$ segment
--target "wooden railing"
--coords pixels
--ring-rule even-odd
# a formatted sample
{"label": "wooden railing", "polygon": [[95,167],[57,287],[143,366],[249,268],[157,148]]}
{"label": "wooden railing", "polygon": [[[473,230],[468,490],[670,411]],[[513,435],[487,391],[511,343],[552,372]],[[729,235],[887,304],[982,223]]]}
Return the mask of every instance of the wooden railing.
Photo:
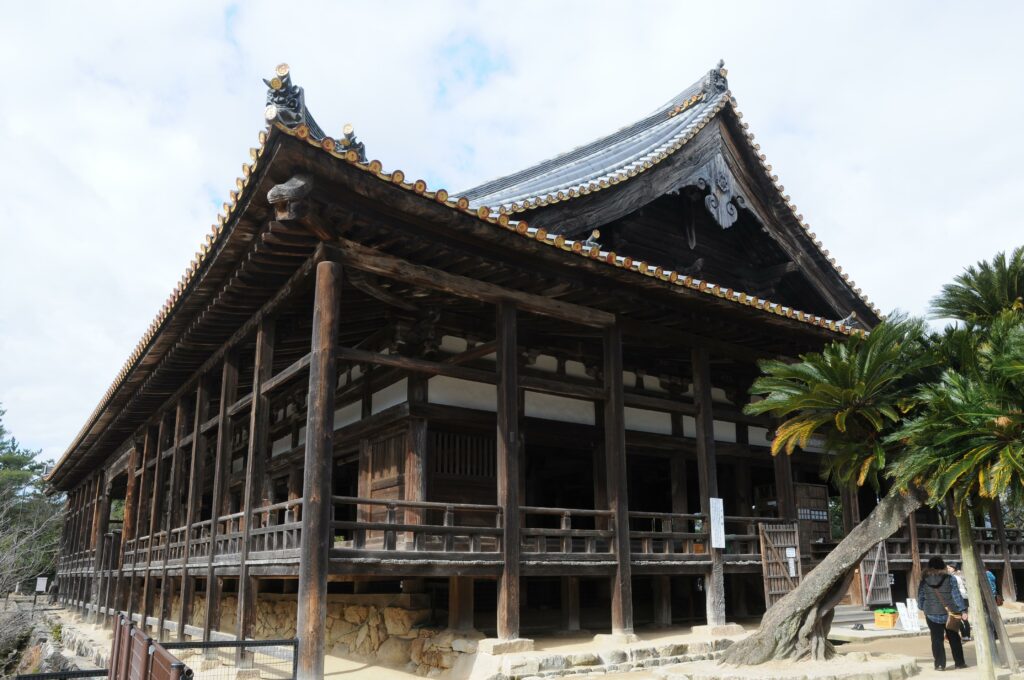
{"label": "wooden railing", "polygon": [[922,561],[926,561],[933,556],[937,556],[945,558],[958,558],[960,554],[959,543],[956,527],[942,524],[917,523],[917,529],[919,550]]}
{"label": "wooden railing", "polygon": [[185,545],[185,533],[186,527],[183,526],[170,530],[166,549],[169,563],[174,564],[181,563],[184,557]]}
{"label": "wooden railing", "polygon": [[613,527],[613,515],[612,511],[538,507],[520,506],[522,520],[520,532],[522,553],[532,555],[537,554],[552,555],[583,554],[588,555],[601,554],[606,555],[612,551]]}
{"label": "wooden railing", "polygon": [[971,528],[974,540],[977,546],[978,552],[982,559],[989,558],[1002,558],[1002,549],[996,529],[992,527],[976,527]]}
{"label": "wooden railing", "polygon": [[212,520],[206,520],[194,523],[191,527],[188,549],[188,561],[202,560],[209,557],[210,545],[210,535],[212,524]]}
{"label": "wooden railing", "polygon": [[253,524],[250,530],[249,551],[254,552],[296,550],[300,548],[302,498],[287,501],[259,508],[253,510]]}
{"label": "wooden railing", "polygon": [[215,545],[215,556],[240,554],[243,540],[243,523],[244,513],[241,512],[218,517]]}
{"label": "wooden railing", "polygon": [[458,553],[496,552],[500,550],[503,531],[500,507],[492,505],[372,499],[341,496],[332,496],[336,516],[356,518],[331,521],[331,525],[335,532],[333,547],[340,549]]}
{"label": "wooden railing", "polygon": [[634,555],[652,556],[657,555],[691,555],[706,554],[707,533],[704,527],[704,517],[700,514],[637,512],[629,511],[631,551]]}
{"label": "wooden railing", "polygon": [[771,524],[784,523],[789,521],[781,518],[726,516],[725,521],[726,546],[725,555],[740,555],[760,558],[760,539],[759,524]]}

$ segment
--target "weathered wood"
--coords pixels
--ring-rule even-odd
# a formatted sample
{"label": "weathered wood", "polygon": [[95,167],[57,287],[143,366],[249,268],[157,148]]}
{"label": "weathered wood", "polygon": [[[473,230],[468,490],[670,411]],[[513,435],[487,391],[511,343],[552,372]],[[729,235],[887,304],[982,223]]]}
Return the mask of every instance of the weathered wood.
{"label": "weathered wood", "polygon": [[217,434],[214,467],[214,478],[212,490],[210,544],[206,575],[206,594],[203,629],[203,642],[209,641],[212,628],[220,619],[220,581],[216,578],[215,564],[216,542],[225,489],[230,472],[232,429],[232,419],[227,413],[228,405],[234,401],[237,393],[238,373],[238,359],[237,352],[231,351],[224,356],[219,404],[219,425]]}
{"label": "weathered wood", "polygon": [[103,602],[103,582],[105,577],[100,577],[101,572],[106,572],[105,566],[109,558],[107,551],[109,547],[109,541],[105,543],[103,538],[108,533],[110,509],[110,495],[109,480],[104,472],[100,471],[97,476],[97,494],[96,503],[97,509],[94,522],[94,544],[96,548],[93,567],[94,579],[92,601],[96,608],[91,618],[93,622],[101,621],[100,607]]}
{"label": "weathered wood", "polygon": [[628,494],[623,391],[623,352],[621,327],[614,325],[605,329],[603,341],[603,368],[605,396],[603,414],[608,509],[613,512],[614,530],[614,549],[617,567],[612,582],[611,624],[613,633],[628,634],[633,632],[632,586],[628,509]]}
{"label": "weathered wood", "polygon": [[561,600],[562,626],[564,630],[572,632],[581,630],[580,617],[580,599],[579,576],[562,576],[560,580],[561,582]]}
{"label": "weathered wood", "polygon": [[[133,550],[137,550],[137,540],[142,527],[147,526],[145,513],[146,501],[150,499],[151,490],[147,486],[149,474],[148,463],[156,447],[151,440],[153,436],[153,427],[146,426],[143,430],[143,450],[138,481],[136,520],[135,528],[132,538],[136,541],[133,545]],[[126,607],[128,621],[132,620],[133,613],[139,609],[138,598],[139,594],[138,589],[139,584],[135,570],[136,565],[134,564],[130,579]]]}
{"label": "weathered wood", "polygon": [[333,542],[333,530],[330,524],[333,515],[332,484],[334,413],[334,396],[337,379],[336,355],[342,276],[342,267],[335,262],[323,262],[317,266],[307,408],[301,547],[298,588],[297,636],[299,640],[297,680],[320,680],[323,676],[325,644],[327,580],[329,569],[329,552]]}
{"label": "weathered wood", "polygon": [[262,390],[262,384],[272,376],[275,335],[275,318],[269,317],[262,321],[257,329],[254,366],[248,449],[246,461],[246,480],[243,503],[243,534],[239,557],[240,563],[238,604],[236,628],[236,636],[240,639],[251,638],[255,620],[255,581],[250,577],[248,560],[253,524],[257,519],[253,510],[262,505],[265,468],[269,453],[270,399]]}
{"label": "weathered wood", "polygon": [[[136,524],[137,500],[137,484],[136,471],[139,461],[138,445],[133,445],[129,452],[126,471],[127,478],[121,538],[116,559],[117,574],[114,587],[113,606],[114,610],[126,609],[128,605],[126,601],[127,594],[124,571],[125,544],[129,538],[134,538]],[[113,625],[117,618],[116,614],[111,614],[106,621],[106,625]]]}
{"label": "weathered wood", "polygon": [[782,452],[773,456],[773,464],[776,486],[776,493],[779,515],[782,518],[793,521],[797,520],[796,498],[792,470],[792,462],[790,456]]}
{"label": "weathered wood", "polygon": [[161,513],[164,503],[164,481],[163,474],[164,466],[160,456],[168,418],[165,412],[160,418],[153,450],[154,468],[152,478],[152,487],[149,521],[149,539],[147,547],[145,572],[142,601],[142,628],[146,629],[146,619],[149,615],[152,608],[154,595],[153,584],[153,543],[160,525]]}
{"label": "weathered wood", "polygon": [[602,311],[504,287],[467,277],[412,263],[345,239],[338,239],[328,246],[342,264],[417,286],[487,303],[511,303],[527,312],[593,327],[604,327],[614,322],[614,315]]}
{"label": "weathered wood", "polygon": [[505,302],[498,305],[496,325],[498,385],[497,396],[497,442],[496,457],[497,501],[502,510],[504,534],[502,541],[502,571],[498,581],[497,635],[499,639],[514,639],[519,637],[520,607],[520,554],[519,475],[520,419],[518,393],[517,312],[513,304]]}
{"label": "weathered wood", "polygon": [[[188,495],[186,503],[186,512],[183,557],[183,567],[188,564],[191,549],[193,526],[199,515],[205,479],[207,448],[207,438],[201,430],[202,424],[209,414],[209,398],[208,379],[204,376],[198,383],[196,392],[193,425],[192,452],[188,481]],[[185,627],[191,624],[192,604],[195,588],[195,577],[187,573],[183,573],[177,633],[178,640],[183,640],[185,636]]]}
{"label": "weathered wood", "polygon": [[180,400],[176,407],[175,414],[169,487],[164,525],[165,539],[164,555],[161,580],[161,592],[156,639],[163,640],[165,635],[164,623],[170,616],[173,599],[170,593],[170,584],[172,580],[168,576],[168,565],[170,557],[172,530],[176,528],[178,523],[182,461],[181,452],[181,444],[186,424],[184,400]]}
{"label": "weathered wood", "polygon": [[[414,501],[427,501],[427,459],[428,435],[427,420],[420,418],[409,418],[407,428],[404,467],[404,486],[403,495],[405,500]],[[419,376],[411,376],[408,381],[407,398],[409,404],[421,404],[427,402],[427,381]],[[405,521],[410,524],[419,524],[423,519],[421,513],[415,510],[405,510]]]}
{"label": "weathered wood", "polygon": [[672,622],[671,591],[671,577],[667,575],[655,575],[652,580],[654,619],[654,625],[660,627],[666,627],[671,626]]}
{"label": "weathered wood", "polygon": [[[718,496],[717,465],[714,435],[714,415],[711,388],[710,363],[707,350],[695,347],[691,352],[694,398],[699,410],[696,419],[696,438],[697,462],[700,490],[701,511],[705,517],[710,517],[710,499]],[[726,624],[725,609],[723,550],[712,548],[709,543],[707,549],[711,560],[705,583],[707,624],[713,626]]]}
{"label": "weathered wood", "polygon": [[474,581],[472,577],[462,576],[451,576],[449,580],[448,628],[460,632],[466,632],[474,630]]}

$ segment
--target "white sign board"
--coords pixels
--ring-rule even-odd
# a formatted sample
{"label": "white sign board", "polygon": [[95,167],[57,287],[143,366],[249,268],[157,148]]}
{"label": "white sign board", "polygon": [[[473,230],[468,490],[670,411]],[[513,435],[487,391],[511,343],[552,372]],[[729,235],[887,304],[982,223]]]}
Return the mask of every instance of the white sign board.
{"label": "white sign board", "polygon": [[38,593],[45,593],[47,588],[47,577],[37,577],[36,582],[36,586],[35,591]]}
{"label": "white sign board", "polygon": [[917,600],[913,598],[909,598],[906,602],[908,613],[908,619],[910,624],[915,632],[921,631],[921,623],[919,615],[919,610]]}
{"label": "white sign board", "polygon": [[911,623],[907,606],[901,602],[897,602],[896,606],[898,613],[899,621],[898,619],[899,626],[902,630],[909,631],[913,631],[912,623]]}
{"label": "white sign board", "polygon": [[711,547],[715,549],[723,549],[726,547],[725,542],[724,519],[724,507],[722,498],[710,498],[710,513]]}

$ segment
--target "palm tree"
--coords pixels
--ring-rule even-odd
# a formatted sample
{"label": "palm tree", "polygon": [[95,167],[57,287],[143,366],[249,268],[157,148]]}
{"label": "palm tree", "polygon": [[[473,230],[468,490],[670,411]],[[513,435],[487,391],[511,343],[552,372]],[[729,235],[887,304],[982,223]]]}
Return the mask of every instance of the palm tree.
{"label": "palm tree", "polygon": [[954,319],[970,326],[989,327],[1004,310],[1010,309],[1019,310],[1024,309],[1024,245],[1015,249],[1008,258],[1004,252],[996,253],[991,262],[983,261],[968,267],[949,284],[944,286],[941,293],[932,300],[932,309],[935,317]]}
{"label": "palm tree", "polygon": [[[745,407],[747,413],[773,415],[784,419],[776,431],[772,446],[772,455],[791,454],[797,447],[805,447],[813,437],[824,437],[826,448],[833,453],[823,473],[842,485],[869,483],[878,489],[879,478],[892,456],[902,450],[900,443],[888,441],[888,435],[898,428],[913,403],[913,398],[934,362],[921,320],[897,316],[880,324],[869,334],[862,334],[829,345],[821,352],[801,356],[799,362],[764,361],[760,365],[764,375],[756,380],[749,391],[764,398]],[[728,649],[723,660],[729,664],[758,664],[774,659],[829,658],[835,653],[827,638],[833,608],[849,587],[855,568],[872,547],[894,533],[921,503],[915,493],[905,493],[894,487],[870,514],[791,592],[764,614],[759,631]]]}
{"label": "palm tree", "polygon": [[[905,445],[908,451],[893,465],[890,475],[898,485],[918,485],[925,491],[932,506],[950,498],[957,521],[958,534],[970,601],[984,603],[982,588],[989,588],[981,565],[977,559],[971,524],[971,505],[982,505],[1004,496],[1014,503],[1024,500],[1024,314],[1018,309],[1006,309],[970,331],[974,342],[962,341],[953,349],[971,351],[970,355],[955,356],[957,367],[945,370],[938,381],[923,386],[917,395],[919,404],[917,415],[888,437],[888,442]],[[983,677],[994,677],[987,619],[977,616],[979,668]],[[947,331],[947,337],[957,335]]]}

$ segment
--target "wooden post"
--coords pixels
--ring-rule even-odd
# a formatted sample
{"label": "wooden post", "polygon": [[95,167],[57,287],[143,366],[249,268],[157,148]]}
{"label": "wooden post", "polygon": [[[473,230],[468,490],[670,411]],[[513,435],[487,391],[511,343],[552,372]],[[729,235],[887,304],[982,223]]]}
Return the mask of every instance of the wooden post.
{"label": "wooden post", "polygon": [[1002,585],[1001,589],[1004,600],[1008,602],[1016,602],[1017,594],[1009,548],[1001,504],[997,497],[993,503],[990,513],[992,524],[996,531],[1003,559]]}
{"label": "wooden post", "polygon": [[209,416],[209,396],[207,379],[204,375],[198,382],[196,393],[192,435],[192,452],[188,483],[188,496],[186,504],[185,530],[183,552],[181,593],[177,635],[179,641],[184,639],[186,625],[190,624],[195,587],[195,577],[189,573],[189,558],[191,547],[193,525],[196,521],[200,511],[200,505],[205,479],[207,448],[207,438],[201,431],[201,426]]}
{"label": "wooden post", "polygon": [[797,513],[792,471],[791,458],[784,451],[773,456],[773,462],[776,485],[776,492],[779,516],[790,521],[797,521]]}
{"label": "wooden post", "polygon": [[156,639],[160,641],[165,640],[164,625],[170,614],[173,601],[171,581],[168,575],[168,565],[170,557],[170,546],[172,531],[177,528],[179,509],[181,473],[182,462],[180,452],[185,424],[185,405],[182,398],[176,405],[169,484],[169,491],[166,506],[166,516],[164,522],[165,544],[161,578],[161,592]]}
{"label": "wooden post", "polygon": [[[414,501],[426,501],[426,464],[428,440],[427,420],[413,417],[408,422],[405,459],[404,464],[404,499]],[[427,381],[423,376],[409,375],[408,380],[408,401],[411,409],[414,405],[427,403]],[[405,510],[405,523],[410,524],[420,524],[423,519],[421,511],[413,509]]]}
{"label": "wooden post", "polygon": [[603,371],[605,396],[603,413],[608,509],[613,513],[614,537],[614,548],[616,564],[611,591],[611,618],[612,634],[633,634],[633,622],[630,537],[628,507],[623,385],[623,352],[621,327],[617,324],[605,328],[603,338]]}
{"label": "wooden post", "polygon": [[332,469],[333,465],[334,398],[337,381],[336,352],[340,310],[342,267],[335,262],[318,263],[316,271],[304,463],[303,505],[296,631],[298,642],[297,680],[318,680],[323,679],[329,562],[329,554],[333,541]]}
{"label": "wooden post", "polygon": [[92,619],[94,623],[102,620],[100,608],[103,604],[103,581],[107,578],[105,566],[108,558],[105,548],[104,537],[107,533],[109,525],[110,505],[110,493],[109,484],[105,473],[101,471],[97,478],[97,509],[93,533],[96,549],[94,561],[94,582],[92,600],[96,607]]}
{"label": "wooden post", "polygon": [[275,318],[264,318],[260,323],[257,332],[250,415],[250,423],[246,469],[246,479],[243,503],[243,534],[240,552],[236,638],[242,640],[251,637],[255,619],[255,607],[256,585],[250,574],[248,559],[252,528],[257,518],[254,512],[261,499],[267,453],[270,416],[269,396],[262,393],[262,384],[272,376]]}
{"label": "wooden post", "polygon": [[138,467],[138,447],[137,443],[130,449],[126,469],[126,494],[124,502],[124,511],[120,542],[118,548],[116,560],[117,574],[114,588],[113,607],[115,611],[104,623],[109,626],[114,626],[117,620],[117,612],[127,607],[123,565],[125,552],[125,544],[129,538],[134,536],[136,524],[136,504],[137,486],[136,471]]}
{"label": "wooden post", "polygon": [[580,601],[579,576],[561,576],[561,597],[562,625],[564,630],[572,632],[581,630],[580,615]]}
{"label": "wooden post", "polygon": [[912,512],[907,519],[907,523],[909,534],[911,565],[908,580],[908,597],[913,598],[917,598],[917,591],[921,581],[922,573],[922,567],[919,540],[916,519],[916,512]]}
{"label": "wooden post", "polygon": [[153,439],[153,427],[145,426],[143,434],[143,449],[141,467],[139,474],[134,530],[132,537],[135,541],[133,546],[136,556],[133,561],[126,606],[128,622],[133,622],[133,614],[139,608],[138,575],[138,548],[137,541],[141,529],[148,524],[145,501],[149,498],[151,491],[146,486],[151,476],[148,469],[153,457],[153,450],[155,446]]}
{"label": "wooden post", "polygon": [[212,490],[210,544],[206,576],[206,596],[203,629],[203,641],[208,643],[213,625],[218,625],[220,620],[220,582],[216,577],[215,562],[218,529],[223,497],[230,471],[232,430],[232,419],[227,410],[237,397],[238,370],[238,359],[236,351],[229,351],[225,356],[223,364],[218,417],[218,427],[214,466],[214,481]]}
{"label": "wooden post", "polygon": [[669,627],[672,623],[671,590],[671,577],[668,575],[656,575],[652,577],[653,591],[654,625],[660,627]]}
{"label": "wooden post", "polygon": [[449,607],[448,628],[461,632],[473,631],[474,627],[474,581],[472,577],[458,576],[451,576],[449,580]]}
{"label": "wooden post", "polygon": [[497,500],[502,512],[504,532],[502,542],[503,567],[498,580],[497,635],[499,639],[515,639],[519,637],[520,576],[519,449],[520,442],[519,425],[517,330],[516,307],[510,303],[500,303],[497,307],[496,331],[498,383],[497,392],[497,448],[496,452]]}
{"label": "wooden post", "polygon": [[[738,461],[733,467],[736,485],[736,493],[735,504],[738,509],[737,515],[748,517],[753,515],[753,508],[752,487],[749,461],[749,460]],[[746,424],[736,423],[736,443],[745,449],[744,453],[750,458],[749,441],[749,430]]]}
{"label": "wooden post", "polygon": [[[694,400],[698,408],[696,416],[696,443],[701,509],[706,521],[710,520],[710,498],[718,497],[717,464],[713,425],[714,421],[711,391],[710,364],[707,349],[694,347],[691,352]],[[707,548],[711,561],[705,584],[707,625],[712,626],[725,625],[724,563],[721,549],[711,548],[709,541]]]}
{"label": "wooden post", "polygon": [[153,546],[153,539],[159,527],[160,513],[163,503],[163,455],[162,447],[166,426],[167,417],[164,413],[160,418],[156,439],[154,445],[152,487],[149,520],[149,540],[147,548],[141,612],[141,622],[140,627],[145,631],[147,627],[147,619],[153,604],[152,562]]}

